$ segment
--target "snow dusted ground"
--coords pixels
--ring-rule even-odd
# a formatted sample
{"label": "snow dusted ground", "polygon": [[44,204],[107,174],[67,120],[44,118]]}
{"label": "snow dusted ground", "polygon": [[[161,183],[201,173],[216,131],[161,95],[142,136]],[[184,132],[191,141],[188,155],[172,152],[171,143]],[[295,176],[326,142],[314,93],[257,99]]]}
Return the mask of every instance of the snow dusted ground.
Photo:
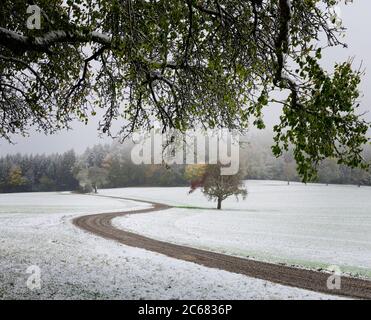
{"label": "snow dusted ground", "polygon": [[[143,208],[145,204],[100,197],[54,193],[33,194],[0,194],[0,299],[184,299],[334,299],[335,297],[283,286],[219,270],[210,269],[191,263],[177,260],[143,250],[122,245],[84,232],[72,225],[71,219],[81,214],[118,211]],[[30,290],[25,283],[30,275],[25,272],[31,266],[39,266],[41,273],[41,289]]]}
{"label": "snow dusted ground", "polygon": [[[232,197],[223,202],[224,210],[188,208],[176,208],[165,211],[117,218],[113,221],[117,227],[132,231],[158,239],[224,253],[268,261],[300,265],[312,268],[326,268],[331,265],[338,265],[343,272],[349,272],[354,275],[371,276],[371,188],[364,187],[332,185],[328,186],[324,185],[294,183],[289,186],[284,182],[256,181],[247,181],[248,194],[247,200],[238,202]],[[142,189],[130,188],[122,189],[103,190],[104,194],[154,200],[178,206],[211,208],[215,205],[209,202],[199,191],[189,195],[187,188],[150,188]]]}

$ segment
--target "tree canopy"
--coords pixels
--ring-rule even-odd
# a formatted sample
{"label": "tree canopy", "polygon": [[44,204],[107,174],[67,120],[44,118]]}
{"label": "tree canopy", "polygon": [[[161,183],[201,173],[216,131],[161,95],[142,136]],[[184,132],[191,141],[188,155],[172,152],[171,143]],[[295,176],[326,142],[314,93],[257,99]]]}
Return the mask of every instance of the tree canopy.
{"label": "tree canopy", "polygon": [[245,168],[239,170],[236,174],[223,176],[220,170],[222,166],[219,162],[218,164],[208,164],[204,165],[200,164],[195,164],[186,166],[185,173],[185,177],[191,184],[189,193],[193,193],[196,189],[200,188],[204,194],[209,200],[217,202],[217,209],[222,209],[222,202],[229,197],[233,195],[238,199],[240,195],[245,200],[247,193],[243,180],[246,176]]}
{"label": "tree canopy", "polygon": [[[350,61],[334,65],[333,73],[326,71],[321,65],[322,48],[318,39],[324,34],[330,46],[344,45],[340,39],[344,29],[335,19],[333,8],[340,0],[66,0],[2,0],[0,13],[0,137],[7,139],[18,133],[25,134],[30,125],[49,133],[67,127],[74,117],[85,121],[101,107],[106,112],[100,123],[100,130],[108,134],[125,137],[137,129],[150,128],[155,120],[160,122],[164,130],[172,128],[183,130],[199,126],[210,128],[221,127],[243,131],[252,119],[257,128],[264,128],[262,109],[274,101],[283,104],[281,121],[275,128],[276,136],[273,151],[278,157],[292,143],[299,172],[305,180],[314,176],[316,164],[328,157],[337,158],[339,162],[353,167],[362,165],[361,149],[368,140],[366,135],[370,125],[358,115],[359,85],[362,73],[352,69]],[[27,5],[37,5],[41,10],[40,29],[27,29]],[[117,119],[123,123],[119,132],[113,132],[112,123]],[[285,97],[278,101],[276,91],[282,91]]]}

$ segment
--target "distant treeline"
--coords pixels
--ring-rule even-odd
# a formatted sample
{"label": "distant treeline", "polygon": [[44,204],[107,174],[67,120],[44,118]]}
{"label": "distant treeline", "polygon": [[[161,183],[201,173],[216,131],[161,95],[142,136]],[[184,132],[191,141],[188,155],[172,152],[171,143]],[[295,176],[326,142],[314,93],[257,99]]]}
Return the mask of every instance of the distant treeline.
{"label": "distant treeline", "polygon": [[[162,165],[136,165],[132,163],[130,152],[132,147],[128,143],[123,145],[115,143],[111,145],[98,145],[88,149],[81,155],[76,155],[74,151],[69,151],[62,154],[42,155],[8,155],[0,158],[0,192],[26,192],[79,190],[84,192],[93,191],[100,187],[111,188],[138,186],[185,186],[190,184],[185,177],[185,167],[181,165],[166,167]],[[272,143],[271,137],[263,135],[251,136],[242,143],[240,153],[240,166],[247,172],[246,179],[301,181],[296,172],[296,165],[291,151],[278,159],[273,156],[270,147]],[[371,185],[371,173],[358,169],[353,169],[337,164],[335,159],[329,159],[320,164],[317,182],[325,183]],[[364,152],[365,159],[371,162],[371,151],[369,147]]]}
{"label": "distant treeline", "polygon": [[[246,143],[242,143],[240,153],[241,163],[247,167],[247,179],[270,180],[297,181],[301,180],[296,171],[296,165],[292,151],[288,152],[279,158],[274,157],[271,150],[272,138],[269,134],[258,134],[253,136],[251,135],[246,139]],[[315,182],[330,184],[343,184],[366,185],[371,185],[371,172],[360,169],[353,169],[343,165],[338,165],[336,159],[325,159],[318,167],[318,176]],[[364,149],[363,156],[367,163],[371,163],[371,148],[368,144]]]}
{"label": "distant treeline", "polygon": [[69,151],[62,154],[42,155],[8,155],[0,158],[0,193],[10,192],[68,191],[73,190],[87,192],[99,187],[112,188],[135,186],[182,186],[187,185],[184,175],[184,166],[174,166],[170,168],[160,165],[136,165],[131,162],[130,145],[111,144],[113,145],[97,145],[88,149],[81,155],[76,155],[74,151]]}
{"label": "distant treeline", "polygon": [[24,155],[18,154],[14,155],[10,155],[0,158],[0,192],[26,192],[49,191],[77,190],[79,183],[74,176],[73,169],[77,161],[77,157],[73,151],[69,151],[63,154],[43,155]]}

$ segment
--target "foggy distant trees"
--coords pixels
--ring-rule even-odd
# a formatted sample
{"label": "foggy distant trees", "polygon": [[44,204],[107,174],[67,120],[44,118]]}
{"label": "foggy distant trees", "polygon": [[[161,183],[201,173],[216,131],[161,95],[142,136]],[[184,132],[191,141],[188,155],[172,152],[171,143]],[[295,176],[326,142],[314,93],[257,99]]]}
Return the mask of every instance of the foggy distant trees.
{"label": "foggy distant trees", "polygon": [[[247,168],[247,179],[291,181],[301,182],[301,178],[297,172],[297,165],[290,149],[283,157],[276,158],[271,152],[271,135],[267,134],[261,134],[257,135],[251,135],[243,144],[240,150],[240,163]],[[357,169],[352,169],[345,165],[339,165],[336,158],[329,158],[319,163],[318,168],[318,173],[317,178],[313,181],[326,184],[340,184],[367,185],[371,185],[371,173],[369,170]],[[371,162],[371,146],[366,146],[362,154],[366,162]]]}
{"label": "foggy distant trees", "polygon": [[0,158],[0,192],[25,192],[74,190],[78,188],[78,181],[73,177],[72,169],[76,162],[77,157],[74,151],[69,151],[62,154],[42,155],[10,155]]}
{"label": "foggy distant trees", "polygon": [[72,150],[62,154],[42,155],[8,155],[0,158],[0,192],[18,192],[63,191],[96,192],[102,187],[113,188],[135,186],[184,186],[188,183],[184,177],[184,166],[172,166],[168,168],[161,165],[136,165],[131,162],[130,150],[127,146],[115,145],[105,146],[98,145],[87,149],[82,155],[78,156]]}
{"label": "foggy distant trees", "polygon": [[[74,151],[69,151],[62,154],[40,155],[23,155],[19,154],[0,157],[0,192],[70,191],[92,192],[102,188],[114,188],[136,186],[189,186],[189,181],[194,181],[195,189],[206,181],[190,178],[198,174],[196,169],[192,171],[190,166],[175,165],[168,167],[161,165],[134,165],[131,160],[131,145],[127,144],[98,145],[88,149],[82,155],[76,155]],[[272,141],[270,136],[250,136],[247,143],[243,143],[240,152],[240,167],[245,168],[247,173],[243,178],[250,179],[292,181],[301,181],[296,171],[296,163],[290,151],[283,157],[277,158],[272,155],[271,148]],[[327,159],[319,164],[317,182],[328,184],[340,184],[371,185],[371,172],[359,169],[352,169],[344,165],[338,165],[336,159]],[[371,147],[367,147],[362,155],[367,161],[371,161]]]}
{"label": "foggy distant trees", "polygon": [[20,167],[15,165],[16,166],[12,166],[9,172],[8,181],[9,185],[14,188],[21,187],[27,184],[27,179],[22,175],[22,171]]}
{"label": "foggy distant trees", "polygon": [[185,185],[184,170],[183,166],[171,166],[167,168],[161,165],[135,165],[131,160],[131,144],[126,144],[122,145],[118,144],[114,144],[110,146],[97,145],[92,148],[88,148],[82,155],[74,167],[73,170],[75,178],[79,181],[79,190],[83,192],[97,192],[99,188],[105,187],[108,188],[115,188],[133,186],[174,186]]}

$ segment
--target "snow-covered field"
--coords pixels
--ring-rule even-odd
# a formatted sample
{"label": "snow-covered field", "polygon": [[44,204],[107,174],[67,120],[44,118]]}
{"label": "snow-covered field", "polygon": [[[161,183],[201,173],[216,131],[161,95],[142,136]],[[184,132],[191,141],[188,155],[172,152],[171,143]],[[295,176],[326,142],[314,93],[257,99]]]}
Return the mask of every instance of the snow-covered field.
{"label": "snow-covered field", "polygon": [[[108,198],[60,193],[37,193],[33,194],[0,194],[0,299],[181,299],[320,299],[337,298],[299,289],[287,287],[219,270],[205,268],[192,263],[180,261],[140,249],[128,247],[84,232],[72,225],[71,218],[83,214],[109,212],[143,208],[145,204]],[[40,269],[41,288],[32,290],[28,288],[27,281],[31,275],[26,272],[30,266],[36,266]]]}
{"label": "snow-covered field", "polygon": [[[289,186],[284,182],[256,181],[247,181],[248,194],[247,200],[238,202],[233,198],[228,199],[223,203],[224,211],[210,210],[215,204],[210,202],[199,192],[189,195],[187,188],[153,188],[139,189],[135,188],[104,190],[103,194],[153,200],[181,207],[164,211],[123,217],[115,219],[114,223],[118,227],[162,240],[245,257],[255,258],[261,260],[300,265],[312,268],[325,268],[331,265],[337,265],[344,272],[371,277],[371,187],[364,187],[332,185],[328,186],[324,185],[294,183]],[[210,209],[192,208],[181,208],[194,206]]]}

